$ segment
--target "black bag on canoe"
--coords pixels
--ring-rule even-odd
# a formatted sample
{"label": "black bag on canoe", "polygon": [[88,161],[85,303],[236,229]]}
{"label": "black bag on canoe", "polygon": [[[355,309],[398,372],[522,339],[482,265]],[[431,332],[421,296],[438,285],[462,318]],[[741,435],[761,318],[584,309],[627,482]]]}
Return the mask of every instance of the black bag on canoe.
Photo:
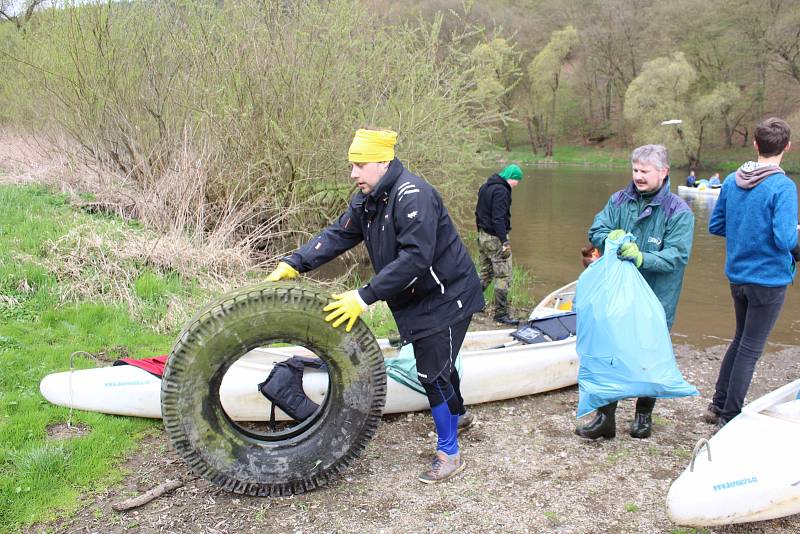
{"label": "black bag on canoe", "polygon": [[322,359],[300,356],[294,356],[286,360],[275,364],[266,380],[258,385],[258,389],[272,404],[270,416],[270,426],[275,430],[275,406],[282,410],[290,417],[299,422],[306,420],[318,409],[319,405],[312,401],[305,393],[303,389],[303,374],[306,367],[321,369],[326,367]]}
{"label": "black bag on canoe", "polygon": [[530,320],[520,324],[517,330],[510,334],[513,338],[525,344],[539,343],[566,339],[571,336],[576,335],[576,316],[575,311],[561,314]]}

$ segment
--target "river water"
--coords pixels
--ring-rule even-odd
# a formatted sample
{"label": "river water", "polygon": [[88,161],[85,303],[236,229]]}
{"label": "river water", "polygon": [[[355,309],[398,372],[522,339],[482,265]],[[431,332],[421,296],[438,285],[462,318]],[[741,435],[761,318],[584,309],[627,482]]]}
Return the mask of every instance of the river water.
{"label": "river water", "polygon": [[[511,239],[514,262],[532,272],[535,279],[532,293],[536,302],[553,290],[575,280],[582,271],[580,249],[588,242],[587,231],[596,213],[602,209],[612,193],[625,187],[630,180],[630,172],[625,169],[556,168],[528,167],[524,169],[524,180],[513,190]],[[724,274],[725,240],[708,233],[707,226],[715,198],[686,198],[696,217],[694,243],[672,332],[673,341],[703,347],[728,343],[733,335],[735,323],[728,282]],[[769,339],[771,344],[800,345],[800,298],[797,287],[791,286],[781,315]],[[674,193],[685,178],[683,171],[672,178],[671,188]]]}

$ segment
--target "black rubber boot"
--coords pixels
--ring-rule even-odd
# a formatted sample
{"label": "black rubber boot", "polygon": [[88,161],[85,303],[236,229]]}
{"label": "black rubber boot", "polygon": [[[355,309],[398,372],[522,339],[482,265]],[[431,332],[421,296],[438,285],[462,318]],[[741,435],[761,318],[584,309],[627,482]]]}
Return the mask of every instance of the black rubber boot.
{"label": "black rubber boot", "polygon": [[630,435],[635,438],[642,439],[648,438],[652,432],[652,411],[654,407],[656,399],[648,397],[637,398],[637,400],[634,420],[631,426]]}
{"label": "black rubber boot", "polygon": [[576,428],[575,433],[579,436],[588,439],[604,438],[609,439],[614,438],[616,434],[615,412],[617,407],[616,401],[597,409],[595,417],[590,422],[583,426]]}
{"label": "black rubber boot", "polygon": [[518,326],[519,321],[508,315],[508,295],[507,291],[495,289],[495,310],[494,321],[505,325]]}

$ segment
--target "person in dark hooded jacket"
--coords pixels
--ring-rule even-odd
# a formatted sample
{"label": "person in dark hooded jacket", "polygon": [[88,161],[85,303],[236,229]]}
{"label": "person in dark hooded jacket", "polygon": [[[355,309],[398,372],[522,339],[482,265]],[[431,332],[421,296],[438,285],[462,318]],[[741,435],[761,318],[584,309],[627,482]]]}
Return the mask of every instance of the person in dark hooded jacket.
{"label": "person in dark hooded jacket", "polygon": [[386,301],[394,317],[404,344],[413,344],[419,380],[427,394],[438,437],[437,449],[430,467],[419,476],[420,482],[433,483],[447,480],[465,467],[458,445],[458,429],[467,426],[473,417],[465,410],[460,390],[460,381],[455,362],[473,314],[483,309],[484,301],[475,267],[438,193],[429,183],[408,171],[393,154],[397,133],[388,130],[358,129],[349,150],[349,159],[352,163],[351,177],[360,191],[351,198],[348,208],[338,220],[280,263],[266,280],[273,281],[295,278],[299,273],[311,271],[362,242],[367,250],[376,275],[362,288],[337,295],[323,310],[330,313],[325,318],[335,328],[345,322],[348,333],[367,306],[379,300]]}
{"label": "person in dark hooded jacket", "polygon": [[708,407],[704,418],[708,423],[723,425],[740,413],[755,367],[782,307],[788,285],[793,282],[798,251],[797,223],[798,219],[797,188],[780,166],[783,155],[790,147],[790,126],[779,118],[767,118],[757,126],[754,133],[754,146],[758,154],[757,161],[749,161],[725,179],[709,222],[709,233],[726,238],[726,254],[725,274],[729,279],[736,321],[734,337],[721,363],[712,403]]}
{"label": "person in dark hooded jacket", "polygon": [[484,291],[494,278],[495,284],[495,299],[494,320],[502,324],[515,325],[519,322],[510,316],[508,308],[508,294],[512,272],[511,246],[509,242],[511,197],[512,190],[523,178],[522,172],[519,166],[513,164],[508,166],[499,173],[490,176],[480,188],[475,212],[480,260],[480,275],[481,285]]}

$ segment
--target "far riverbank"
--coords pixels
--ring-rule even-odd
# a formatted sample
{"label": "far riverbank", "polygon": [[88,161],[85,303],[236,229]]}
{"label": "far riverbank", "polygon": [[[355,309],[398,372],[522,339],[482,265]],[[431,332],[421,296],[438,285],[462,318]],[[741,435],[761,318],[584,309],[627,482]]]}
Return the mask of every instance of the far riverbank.
{"label": "far riverbank", "polygon": [[[491,159],[501,162],[511,162],[529,165],[556,166],[560,165],[617,168],[628,167],[631,148],[623,147],[584,145],[559,145],[555,147],[553,157],[545,158],[541,150],[537,155],[532,152],[529,145],[516,145],[509,153],[501,147],[495,147]],[[699,175],[704,177],[718,171],[723,176],[733,171],[744,162],[756,158],[752,145],[744,147],[734,147],[729,149],[709,148],[702,153],[702,164]],[[785,156],[781,167],[788,173],[800,174],[800,151],[791,150]],[[672,169],[688,171],[687,165],[675,164]]]}

